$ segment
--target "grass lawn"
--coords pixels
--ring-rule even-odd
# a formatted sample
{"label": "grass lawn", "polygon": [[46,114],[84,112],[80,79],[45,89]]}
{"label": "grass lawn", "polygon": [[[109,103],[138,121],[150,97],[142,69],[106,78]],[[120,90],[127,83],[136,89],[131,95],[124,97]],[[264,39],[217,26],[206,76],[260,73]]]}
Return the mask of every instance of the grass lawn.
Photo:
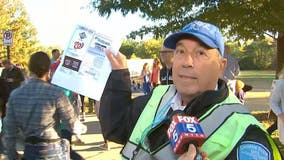
{"label": "grass lawn", "polygon": [[238,78],[269,78],[273,79],[275,76],[275,71],[271,70],[260,71],[256,70],[250,70],[246,71],[241,71],[240,76],[239,74]]}
{"label": "grass lawn", "polygon": [[253,91],[266,91],[270,92],[270,90],[273,79],[275,79],[275,71],[258,71],[252,70],[254,71],[241,71],[241,74],[236,78],[243,81],[247,84],[253,86]]}

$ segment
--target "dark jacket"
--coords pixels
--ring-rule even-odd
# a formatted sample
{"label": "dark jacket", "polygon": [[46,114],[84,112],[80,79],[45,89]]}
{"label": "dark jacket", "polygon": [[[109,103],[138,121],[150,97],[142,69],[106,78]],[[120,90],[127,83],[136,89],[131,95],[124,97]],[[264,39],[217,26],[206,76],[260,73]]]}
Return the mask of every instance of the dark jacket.
{"label": "dark jacket", "polygon": [[[101,122],[102,132],[106,138],[117,143],[125,144],[130,136],[133,129],[139,117],[151,95],[138,97],[131,99],[131,93],[129,72],[126,68],[125,70],[117,70],[112,72],[109,78],[101,100],[100,120]],[[218,85],[219,86],[218,91],[207,91],[197,97],[188,104],[185,109],[186,114],[194,116],[199,117],[207,111],[217,103],[223,101],[227,97],[229,92],[225,82],[223,80],[219,80]],[[236,159],[237,155],[237,148],[239,144],[243,141],[252,141],[261,143],[263,145],[271,151],[271,147],[264,134],[262,130],[258,129],[253,125],[247,129],[245,134],[241,141],[237,144],[235,148],[226,159]],[[166,132],[165,134],[159,136],[166,136]],[[156,140],[157,142],[158,136]]]}
{"label": "dark jacket", "polygon": [[6,114],[5,115],[6,111],[6,104],[8,100],[8,96],[7,87],[4,79],[0,78],[0,106],[1,118],[4,118]]}
{"label": "dark jacket", "polygon": [[173,84],[172,71],[172,69],[168,69],[166,66],[162,66],[164,67],[160,70],[160,82],[162,85],[169,84]]}
{"label": "dark jacket", "polygon": [[151,95],[147,95],[138,97],[134,99],[131,98],[131,88],[130,73],[126,68],[125,70],[120,70],[112,71],[106,85],[105,89],[101,98],[100,116],[100,121],[103,135],[107,139],[121,144],[125,144],[129,137],[137,121],[147,102]]}
{"label": "dark jacket", "polygon": [[[12,68],[7,68],[3,69],[2,73],[1,74],[1,78],[3,78],[6,82],[8,95],[9,94],[16,88],[19,87],[24,80],[24,76],[22,72],[18,67],[14,66],[10,67]],[[11,78],[15,81],[11,82],[7,82],[8,77],[9,78]]]}

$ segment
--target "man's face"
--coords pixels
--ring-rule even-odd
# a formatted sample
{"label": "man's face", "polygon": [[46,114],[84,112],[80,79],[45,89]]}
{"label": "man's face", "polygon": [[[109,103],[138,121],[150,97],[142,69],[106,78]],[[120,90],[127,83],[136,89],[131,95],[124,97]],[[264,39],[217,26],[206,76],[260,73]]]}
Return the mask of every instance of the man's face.
{"label": "man's face", "polygon": [[10,68],[11,65],[9,63],[5,63],[3,65],[5,69],[6,67],[6,69]]}
{"label": "man's face", "polygon": [[195,97],[199,95],[203,92],[209,90],[214,90],[217,84],[218,78],[222,77],[224,70],[226,67],[226,60],[222,58],[217,49],[209,49],[203,45],[198,41],[194,39],[183,39],[177,42],[176,47],[174,54],[173,69],[173,80],[178,92],[181,94],[182,98],[188,99],[190,100]]}
{"label": "man's face", "polygon": [[60,53],[61,52],[57,51],[53,53],[53,57],[56,59],[58,59],[60,55]]}
{"label": "man's face", "polygon": [[166,47],[162,47],[160,51],[160,56],[162,63],[166,64],[167,66],[171,66],[173,62],[173,54],[174,56],[173,50],[165,48]]}

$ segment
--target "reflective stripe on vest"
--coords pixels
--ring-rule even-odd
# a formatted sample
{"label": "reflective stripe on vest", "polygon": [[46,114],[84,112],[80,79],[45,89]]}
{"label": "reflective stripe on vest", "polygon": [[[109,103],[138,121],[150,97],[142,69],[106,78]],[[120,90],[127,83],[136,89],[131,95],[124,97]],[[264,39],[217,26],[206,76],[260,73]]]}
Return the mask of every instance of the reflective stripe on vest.
{"label": "reflective stripe on vest", "polygon": [[[170,98],[174,96],[176,92],[175,87],[171,87],[168,85],[159,85],[154,89],[151,97],[146,106],[141,114],[129,139],[130,142],[127,142],[127,143],[124,147],[121,152],[122,156],[127,159],[132,159],[133,155],[133,153],[137,147],[138,143],[139,144],[142,137],[143,132],[152,124],[157,112],[160,108],[157,109],[158,106],[164,106]],[[156,101],[159,100],[161,101]]]}
{"label": "reflective stripe on vest", "polygon": [[208,137],[221,125],[222,125],[227,117],[236,112],[239,113],[249,113],[248,109],[245,107],[241,105],[238,105],[234,104],[232,105],[223,105],[220,107],[217,106],[217,107],[212,113],[202,120],[199,119],[201,127],[206,137]]}
{"label": "reflective stripe on vest", "polygon": [[274,160],[277,160],[280,159],[278,160],[282,159],[281,154],[279,148],[278,148],[273,140],[269,134],[266,134],[267,139],[268,139],[271,146],[273,150],[273,154]]}
{"label": "reflective stripe on vest", "polygon": [[[206,151],[210,159],[224,159],[233,149],[237,143],[243,135],[249,125],[254,124],[258,126],[263,129],[260,124],[252,115],[248,114],[249,112],[246,107],[240,104],[239,100],[231,93],[224,101],[219,104],[217,104],[208,111],[201,117],[199,118],[200,124],[207,138],[205,142],[202,147],[202,150]],[[165,147],[153,155],[148,152],[146,146],[142,146],[145,148],[136,147],[139,143],[140,139],[138,140],[139,137],[132,137],[122,150],[122,154],[124,158],[129,159],[141,159],[139,158],[148,159],[165,159],[169,160],[173,159],[177,159],[177,155],[174,155],[171,149],[169,144]],[[135,124],[140,125],[149,126],[155,117],[147,117],[152,120],[149,124],[145,124],[145,119],[140,120],[141,116],[140,116],[139,120],[142,124]],[[162,102],[166,102],[169,98],[168,96],[164,96],[162,100],[158,109],[159,110],[161,106]],[[153,94],[160,94],[160,96],[153,96],[157,98],[159,97],[161,98],[164,93],[159,91],[160,92],[153,92]],[[173,94],[175,89],[174,87],[170,87],[169,91]],[[138,152],[134,158],[132,157],[134,152]],[[134,129],[132,135],[135,135],[136,130]],[[231,128],[237,131],[232,132]],[[276,150],[276,154],[280,155]],[[235,132],[234,136],[231,134]],[[221,138],[225,136],[224,140]],[[150,108],[154,109],[154,106]],[[149,103],[147,103],[147,108]]]}

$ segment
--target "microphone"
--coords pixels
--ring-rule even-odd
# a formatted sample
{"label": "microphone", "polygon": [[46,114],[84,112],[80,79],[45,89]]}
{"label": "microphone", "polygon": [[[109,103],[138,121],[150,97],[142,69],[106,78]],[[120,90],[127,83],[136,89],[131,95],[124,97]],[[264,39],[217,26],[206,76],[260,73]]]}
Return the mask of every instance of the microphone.
{"label": "microphone", "polygon": [[167,131],[167,134],[170,141],[170,144],[172,148],[174,153],[178,154],[182,154],[187,151],[188,147],[189,144],[193,144],[198,147],[202,146],[206,138],[200,125],[196,117],[191,116],[187,116],[179,114],[175,114],[172,116],[172,120],[170,125]]}

